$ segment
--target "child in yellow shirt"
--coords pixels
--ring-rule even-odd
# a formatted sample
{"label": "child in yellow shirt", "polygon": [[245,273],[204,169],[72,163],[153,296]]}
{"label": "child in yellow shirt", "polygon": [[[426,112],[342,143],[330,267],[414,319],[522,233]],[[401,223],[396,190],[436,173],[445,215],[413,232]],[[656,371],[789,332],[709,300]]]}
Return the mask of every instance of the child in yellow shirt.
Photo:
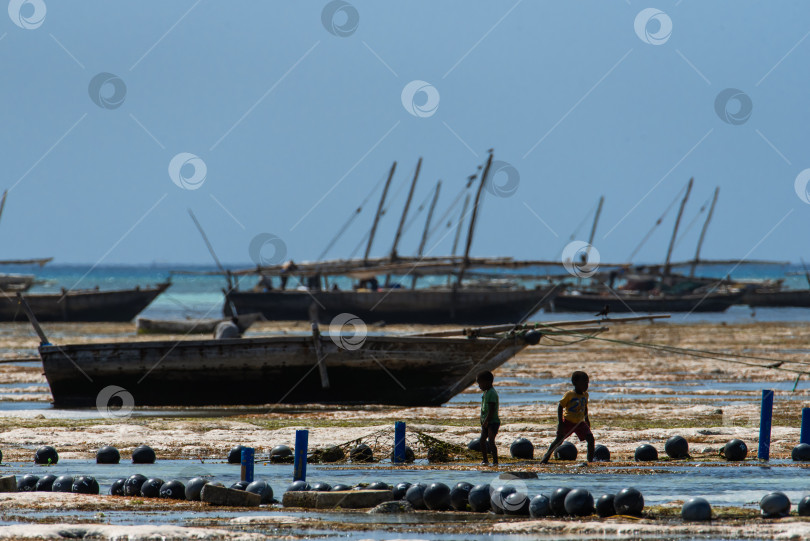
{"label": "child in yellow shirt", "polygon": [[577,435],[580,441],[587,441],[587,462],[593,461],[595,445],[594,437],[590,429],[590,422],[588,414],[588,397],[589,377],[587,373],[580,371],[574,371],[571,380],[575,390],[566,392],[558,405],[558,424],[556,437],[543,457],[541,463],[546,464],[554,450],[573,433]]}

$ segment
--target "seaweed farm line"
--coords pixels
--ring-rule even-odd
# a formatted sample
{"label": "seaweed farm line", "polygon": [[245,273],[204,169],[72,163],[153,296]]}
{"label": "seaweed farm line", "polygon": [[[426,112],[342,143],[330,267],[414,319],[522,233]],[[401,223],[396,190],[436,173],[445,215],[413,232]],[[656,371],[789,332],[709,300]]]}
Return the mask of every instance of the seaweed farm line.
{"label": "seaweed farm line", "polygon": [[[393,467],[389,462],[390,444],[376,449],[370,436],[393,429],[395,421],[406,421],[409,446],[418,432],[464,448],[479,432],[480,391],[471,387],[440,408],[269,404],[255,407],[136,408],[130,416],[116,418],[98,410],[58,410],[51,407],[49,390],[38,362],[0,363],[0,475],[92,475],[101,484],[101,496],[57,493],[0,493],[4,523],[0,528],[0,538],[55,538],[68,527],[101,537],[124,531],[134,539],[160,535],[168,539],[200,538],[481,539],[487,540],[540,538],[757,539],[810,537],[810,522],[796,515],[796,506],[810,491],[805,481],[807,467],[789,458],[799,438],[802,407],[810,406],[810,381],[780,371],[633,348],[625,344],[591,341],[565,347],[540,347],[528,349],[495,371],[495,387],[500,394],[502,426],[497,441],[502,461],[500,468],[484,468],[467,455],[443,464],[429,463],[420,448],[414,464]],[[645,496],[643,518],[531,518],[481,513],[431,512],[379,515],[357,510],[309,510],[272,505],[255,508],[224,508],[201,503],[105,496],[114,480],[137,473],[170,481],[203,475],[228,487],[240,477],[240,468],[224,461],[229,449],[238,444],[254,447],[260,460],[276,445],[293,446],[297,429],[308,429],[310,450],[367,439],[379,461],[369,464],[308,464],[307,481],[351,484],[379,482],[503,484],[500,474],[510,471],[534,472],[538,478],[520,479],[528,495],[547,494],[559,487],[585,488],[595,497],[633,486]],[[619,326],[609,332],[611,338],[802,361],[808,352],[808,330],[803,322],[780,323],[662,323]],[[585,445],[577,440],[578,460],[541,465],[535,460],[516,461],[508,456],[510,443],[521,436],[532,441],[537,459],[556,435],[556,402],[570,386],[570,373],[584,369],[591,377],[590,415],[597,443],[609,447],[613,462],[582,465]],[[52,325],[47,328],[58,343],[139,340],[130,324]],[[0,329],[0,347],[5,358],[35,356],[37,341],[29,326],[11,324]],[[642,443],[652,444],[663,458],[664,441],[676,434],[688,439],[691,459],[634,463],[633,452]],[[756,461],[761,389],[775,390],[770,462]],[[268,482],[279,500],[293,478],[293,465],[256,462],[254,478]],[[793,504],[792,517],[777,520],[759,518],[759,499],[773,491],[783,491]],[[709,523],[689,523],[680,519],[681,504],[694,496],[709,500],[717,519]],[[745,463],[729,463],[717,456],[721,446],[735,437],[747,442],[749,453]],[[155,465],[134,465],[128,458],[130,450],[145,443],[158,453]],[[123,461],[116,465],[96,465],[94,452],[105,444],[119,448]],[[306,325],[258,323],[250,335],[306,331]],[[48,444],[59,450],[59,463],[49,466],[33,465],[34,450]],[[395,332],[420,332],[419,325],[386,329]]]}

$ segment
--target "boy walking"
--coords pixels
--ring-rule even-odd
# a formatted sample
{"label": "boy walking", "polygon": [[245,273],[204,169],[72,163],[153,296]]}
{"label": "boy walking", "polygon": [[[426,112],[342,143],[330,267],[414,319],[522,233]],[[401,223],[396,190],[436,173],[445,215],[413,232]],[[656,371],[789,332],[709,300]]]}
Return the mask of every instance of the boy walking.
{"label": "boy walking", "polygon": [[589,376],[585,372],[577,371],[572,374],[571,379],[574,389],[565,393],[558,406],[558,424],[556,437],[543,457],[541,463],[546,464],[554,450],[573,433],[582,441],[587,441],[587,462],[593,462],[595,443],[594,437],[590,429],[590,422],[588,414],[588,398]]}
{"label": "boy walking", "polygon": [[488,458],[488,448],[491,452],[494,466],[498,466],[498,458],[497,449],[495,445],[495,438],[498,432],[500,424],[500,420],[498,414],[499,398],[497,393],[493,387],[494,375],[489,371],[485,371],[478,374],[476,380],[482,392],[483,390],[480,416],[481,430],[480,442],[482,453],[482,465],[489,465]]}

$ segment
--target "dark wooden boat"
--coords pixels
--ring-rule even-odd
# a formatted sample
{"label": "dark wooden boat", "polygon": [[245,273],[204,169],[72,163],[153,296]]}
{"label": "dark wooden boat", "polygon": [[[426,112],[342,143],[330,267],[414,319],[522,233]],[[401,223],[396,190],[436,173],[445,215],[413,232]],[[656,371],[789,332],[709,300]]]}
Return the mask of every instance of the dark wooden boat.
{"label": "dark wooden boat", "polygon": [[769,289],[754,289],[745,293],[742,299],[743,303],[753,307],[810,307],[810,290]]}
{"label": "dark wooden boat", "polygon": [[[478,337],[367,336],[359,349],[342,349],[328,336],[320,336],[317,343],[312,336],[283,336],[264,338],[220,340],[191,340],[71,345],[42,345],[39,351],[56,408],[97,407],[97,397],[105,387],[116,386],[131,394],[135,406],[187,406],[288,403],[387,404],[437,407],[472,384],[478,372],[497,368],[527,346],[530,339],[511,334],[508,338]],[[329,387],[324,389],[318,371],[320,357],[328,375]]]}
{"label": "dark wooden boat", "polygon": [[623,292],[616,294],[608,292],[596,293],[565,292],[555,297],[552,306],[552,311],[559,312],[599,312],[607,305],[610,313],[647,312],[722,312],[728,309],[732,304],[739,304],[743,296],[743,292],[733,292],[697,293],[682,295],[670,295],[639,293],[629,293]]}
{"label": "dark wooden boat", "polygon": [[[39,321],[84,322],[125,322],[130,321],[143,310],[161,293],[169,287],[171,283],[164,283],[154,286],[120,290],[73,290],[60,293],[38,293],[25,295],[26,300]],[[17,298],[9,295],[0,296],[0,321],[18,321],[25,318],[25,314]]]}
{"label": "dark wooden boat", "polygon": [[[207,319],[172,319],[168,320],[164,319],[153,319],[140,317],[136,321],[136,329],[139,334],[176,334],[180,335],[193,334],[213,334],[215,329],[218,324],[229,319],[215,319],[211,318]],[[252,314],[245,314],[237,317],[238,321],[237,324],[243,332],[259,319],[264,319],[261,313],[254,313]]]}
{"label": "dark wooden boat", "polygon": [[22,274],[4,274],[0,274],[0,291],[12,292],[21,291],[27,291],[35,282],[36,278],[34,275]]}
{"label": "dark wooden boat", "polygon": [[394,289],[339,291],[325,291],[275,290],[258,292],[254,291],[227,291],[224,314],[230,317],[232,305],[238,313],[260,312],[269,320],[288,320],[307,321],[310,317],[310,306],[317,305],[319,321],[327,324],[336,316],[342,313],[350,313],[368,323],[382,321],[387,323],[456,324],[487,325],[523,321],[548,304],[562,290],[560,285],[531,289],[508,289],[465,287],[455,290],[451,288]]}

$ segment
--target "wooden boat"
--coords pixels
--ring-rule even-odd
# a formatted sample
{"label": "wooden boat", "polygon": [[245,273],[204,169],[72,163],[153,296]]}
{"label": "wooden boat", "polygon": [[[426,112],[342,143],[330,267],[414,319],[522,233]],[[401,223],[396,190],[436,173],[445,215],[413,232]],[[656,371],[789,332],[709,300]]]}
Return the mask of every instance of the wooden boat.
{"label": "wooden boat", "polygon": [[[227,319],[196,319],[172,320],[152,319],[140,317],[136,321],[136,329],[139,334],[175,334],[179,335],[194,334],[213,334],[216,326]],[[261,313],[239,315],[237,324],[243,332],[259,319],[264,319]]]}
{"label": "wooden boat", "polygon": [[[84,322],[125,322],[130,321],[145,308],[161,293],[169,287],[171,283],[163,283],[155,286],[118,290],[72,290],[59,293],[37,293],[24,295],[26,300],[39,321]],[[18,321],[25,316],[17,297],[8,295],[0,296],[0,321]]]}
{"label": "wooden boat", "polygon": [[308,321],[310,317],[310,306],[317,305],[319,321],[327,324],[336,316],[342,313],[349,313],[367,322],[438,324],[456,323],[461,324],[484,325],[523,321],[552,301],[561,290],[561,285],[531,289],[498,289],[479,287],[448,288],[394,289],[339,291],[329,290],[307,291],[293,290],[247,291],[226,291],[225,315],[230,317],[232,305],[238,313],[260,312],[269,320],[287,320]]}
{"label": "wooden boat", "polygon": [[641,313],[658,312],[722,312],[728,309],[732,304],[739,304],[743,296],[743,292],[694,293],[682,295],[671,295],[623,292],[619,293],[601,292],[596,293],[582,292],[565,292],[555,297],[552,303],[552,311],[559,312],[600,312],[606,305],[611,313],[618,313],[637,312]]}
{"label": "wooden boat", "polygon": [[[221,340],[196,340],[45,346],[38,348],[56,408],[96,407],[98,393],[107,386],[121,387],[131,394],[136,406],[188,406],[287,403],[382,404],[437,407],[472,384],[478,371],[496,369],[528,345],[527,341],[518,335],[507,339],[453,337],[449,338],[368,336],[359,350],[341,349],[329,336],[320,336],[317,342],[310,336],[277,336],[279,337]],[[319,352],[329,378],[329,388],[323,388],[318,369]]]}
{"label": "wooden boat", "polygon": [[12,292],[19,291],[27,291],[34,283],[36,279],[35,275],[19,274],[4,274],[0,274],[0,291],[8,291]]}
{"label": "wooden boat", "polygon": [[802,290],[764,288],[762,289],[754,289],[746,292],[743,296],[742,303],[755,307],[810,307],[810,290],[806,289]]}

